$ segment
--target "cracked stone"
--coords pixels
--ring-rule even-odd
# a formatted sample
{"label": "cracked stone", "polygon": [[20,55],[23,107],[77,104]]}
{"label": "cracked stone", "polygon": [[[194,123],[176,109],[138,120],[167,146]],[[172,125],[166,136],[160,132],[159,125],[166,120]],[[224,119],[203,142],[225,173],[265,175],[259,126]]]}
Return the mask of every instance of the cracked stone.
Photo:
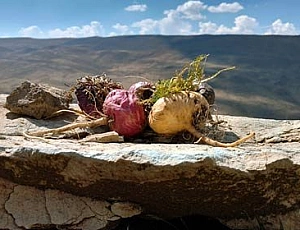
{"label": "cracked stone", "polygon": [[11,193],[12,193],[16,184],[13,183],[8,181],[1,178],[0,179],[0,229],[10,229],[14,230],[21,229],[16,225],[12,216],[6,211],[5,206],[5,205],[9,198]]}
{"label": "cracked stone", "polygon": [[111,204],[110,203],[106,201],[94,200],[90,198],[86,197],[82,197],[81,200],[83,200],[86,205],[88,206],[98,219],[106,220],[109,219],[115,215],[109,209]]}
{"label": "cracked stone", "polygon": [[5,202],[5,208],[9,214],[11,214],[13,217],[17,226],[22,227],[29,229],[42,225],[46,226],[51,225],[50,218],[47,212],[45,202],[44,191],[32,187],[19,185],[15,186],[13,191],[10,195],[9,199]]}
{"label": "cracked stone", "polygon": [[46,196],[46,201],[47,209],[49,213],[51,220],[51,224],[62,225],[74,225],[79,223],[85,219],[95,216],[95,215],[87,205],[79,198],[71,194],[70,194],[56,190],[48,190],[45,192]]}
{"label": "cracked stone", "polygon": [[128,218],[137,215],[141,214],[142,210],[140,206],[139,205],[127,202],[117,202],[111,205],[111,209],[114,214],[123,218]]}
{"label": "cracked stone", "polygon": [[101,220],[97,218],[87,218],[89,219],[84,219],[82,222],[75,226],[69,226],[68,229],[75,229],[94,230],[103,229],[107,226],[108,222],[103,220]]}

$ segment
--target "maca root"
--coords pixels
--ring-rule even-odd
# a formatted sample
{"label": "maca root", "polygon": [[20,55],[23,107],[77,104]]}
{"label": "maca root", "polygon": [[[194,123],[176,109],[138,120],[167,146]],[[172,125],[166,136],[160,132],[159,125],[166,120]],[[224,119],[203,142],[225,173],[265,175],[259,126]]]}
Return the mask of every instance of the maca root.
{"label": "maca root", "polygon": [[25,133],[23,135],[28,138],[41,137],[45,137],[45,135],[50,135],[52,136],[57,135],[63,133],[67,131],[73,130],[77,128],[93,128],[95,127],[108,125],[108,121],[107,117],[101,117],[101,118],[94,120],[83,122],[79,122],[66,125],[58,128],[43,130],[34,131]]}
{"label": "maca root", "polygon": [[185,91],[177,93],[168,95],[168,96],[161,98],[153,105],[149,115],[149,124],[152,129],[157,133],[167,135],[175,135],[175,134],[183,131],[187,131],[193,135],[197,139],[196,143],[202,143],[207,144],[211,146],[222,147],[235,147],[248,140],[254,136],[254,133],[250,133],[250,134],[232,143],[224,143],[211,139],[203,134],[196,129],[198,128],[205,127],[207,123],[214,123],[211,115],[209,109],[209,105],[206,99],[200,94],[196,92],[183,92]]}
{"label": "maca root", "polygon": [[[215,122],[209,112],[209,106],[207,102],[200,94],[193,92],[182,92],[160,100],[152,109],[152,113],[150,113],[150,126],[155,129],[156,132],[162,134],[174,134],[185,130],[192,134],[195,138],[199,139],[194,144],[205,144],[217,147],[235,147],[245,142],[255,136],[253,132],[231,143],[223,143],[212,139],[206,136],[196,129],[203,126],[208,122],[211,123]],[[92,120],[72,123],[61,127],[57,128],[27,132],[22,133],[26,138],[37,139],[47,142],[49,138],[54,138],[64,133],[80,128],[84,129],[89,128],[93,128],[101,126],[108,126],[109,120],[106,116]],[[98,137],[94,137],[89,140],[84,140],[82,141],[107,142]],[[113,135],[112,137],[114,141],[119,142],[119,137],[115,140]],[[172,110],[172,108],[181,108],[181,110]],[[178,111],[178,117],[173,115]]]}
{"label": "maca root", "polygon": [[188,133],[189,132],[199,139],[195,142],[194,142],[195,144],[202,143],[212,146],[217,147],[235,147],[241,144],[254,137],[256,133],[252,132],[244,137],[241,138],[234,142],[230,143],[223,143],[212,139],[202,134],[193,127],[191,127],[188,129]]}
{"label": "maca root", "polygon": [[[141,133],[147,124],[157,135],[175,135],[182,132],[187,131],[199,140],[194,143],[201,143],[218,147],[235,147],[255,136],[253,132],[231,143],[223,143],[208,137],[199,131],[204,128],[209,124],[213,126],[219,124],[212,119],[211,111],[211,107],[214,103],[214,94],[213,100],[209,100],[209,95],[203,93],[203,83],[215,78],[222,72],[234,69],[236,67],[231,67],[220,70],[209,78],[204,75],[204,68],[208,55],[200,55],[193,61],[187,65],[179,72],[177,72],[173,78],[159,81],[155,85],[150,84],[151,91],[147,98],[138,98],[139,112],[133,117],[137,118],[146,116],[147,120],[145,123],[143,119],[139,119],[143,122],[139,126],[138,132],[135,132],[137,122],[134,121],[125,127],[126,129],[134,127],[134,131],[126,134],[120,129],[115,128],[117,123],[122,126],[125,121],[126,125],[133,115],[132,110],[128,110],[125,114],[117,107],[111,115],[105,105],[108,98],[114,96],[118,92],[129,93],[121,85],[115,84],[111,85],[112,82],[104,76],[86,77],[79,80],[75,93],[84,116],[90,120],[85,122],[73,123],[59,128],[23,133],[26,138],[54,138],[68,131],[74,131],[79,128],[92,128],[105,125],[109,127],[120,135],[130,137]],[[88,140],[91,141],[100,140],[104,141],[105,137],[101,135]],[[123,120],[117,114],[127,115]],[[142,85],[139,83],[133,87],[135,92],[137,86]],[[117,122],[118,116],[120,122]],[[109,120],[109,117],[114,118]],[[112,85],[114,89],[110,88]],[[119,140],[117,136],[116,140]]]}

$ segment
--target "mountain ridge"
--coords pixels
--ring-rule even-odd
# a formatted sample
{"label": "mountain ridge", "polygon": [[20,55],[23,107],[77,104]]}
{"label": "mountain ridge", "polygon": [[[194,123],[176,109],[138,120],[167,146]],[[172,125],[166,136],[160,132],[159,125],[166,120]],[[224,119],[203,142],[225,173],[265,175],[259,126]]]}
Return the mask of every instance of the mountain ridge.
{"label": "mountain ridge", "polygon": [[0,38],[0,93],[9,93],[25,80],[48,84],[58,87],[67,89],[76,83],[76,79],[86,75],[95,75],[105,72],[108,77],[121,82],[128,86],[132,83],[145,78],[153,81],[172,77],[176,71],[180,69],[200,54],[209,54],[205,71],[209,75],[224,67],[236,66],[235,70],[222,73],[219,77],[210,82],[216,92],[216,102],[219,113],[232,115],[280,119],[300,119],[300,99],[298,95],[300,87],[300,81],[297,75],[300,71],[300,36],[256,35],[193,35],[187,36],[137,35],[129,36],[75,38],[47,39],[19,38]]}

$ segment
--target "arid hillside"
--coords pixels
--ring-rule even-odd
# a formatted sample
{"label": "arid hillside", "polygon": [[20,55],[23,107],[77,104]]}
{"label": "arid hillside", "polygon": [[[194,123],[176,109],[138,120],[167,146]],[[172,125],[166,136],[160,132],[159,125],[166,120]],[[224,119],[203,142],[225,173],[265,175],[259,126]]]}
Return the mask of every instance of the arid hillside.
{"label": "arid hillside", "polygon": [[299,95],[300,87],[300,36],[263,36],[241,35],[211,35],[189,36],[151,36],[126,36],[102,38],[98,37],[71,39],[41,39],[19,38],[0,38],[0,93],[9,93],[26,79],[66,89],[74,85],[77,79],[85,75],[96,75],[104,72],[111,78],[121,82],[126,86],[143,78],[155,81],[159,79],[172,77],[176,70],[180,70],[183,66],[200,54],[210,54],[206,66],[206,74],[209,75],[224,67],[236,66],[235,70],[223,73],[217,78],[210,82],[216,92],[216,105],[220,114],[281,119],[300,119],[300,99]]}

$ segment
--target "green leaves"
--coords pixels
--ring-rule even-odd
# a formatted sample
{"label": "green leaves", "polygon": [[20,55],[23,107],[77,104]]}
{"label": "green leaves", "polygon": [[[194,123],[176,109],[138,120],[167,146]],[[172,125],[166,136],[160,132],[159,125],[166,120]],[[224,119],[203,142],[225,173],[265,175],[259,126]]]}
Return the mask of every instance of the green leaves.
{"label": "green leaves", "polygon": [[164,97],[170,94],[177,93],[181,91],[196,91],[200,83],[208,81],[218,76],[221,72],[233,69],[236,67],[231,67],[223,69],[218,72],[212,76],[204,79],[204,73],[206,60],[209,55],[207,54],[203,54],[198,56],[191,62],[185,66],[178,72],[175,73],[173,78],[170,79],[160,80],[155,84],[156,89],[150,99],[150,103],[155,103],[159,98]]}

